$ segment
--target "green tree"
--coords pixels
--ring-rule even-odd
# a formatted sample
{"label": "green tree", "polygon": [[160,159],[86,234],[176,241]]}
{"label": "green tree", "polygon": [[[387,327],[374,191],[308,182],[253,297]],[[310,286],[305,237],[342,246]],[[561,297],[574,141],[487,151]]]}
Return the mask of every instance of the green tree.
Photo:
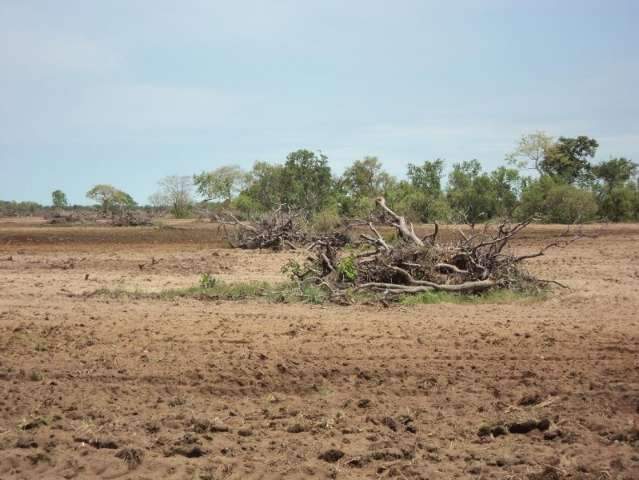
{"label": "green tree", "polygon": [[284,168],[282,165],[275,165],[264,162],[256,162],[248,175],[247,183],[245,188],[239,195],[234,203],[242,206],[242,210],[247,214],[253,213],[248,211],[248,209],[257,209],[260,211],[267,211],[279,204],[285,203],[287,201],[283,186]]}
{"label": "green tree", "polygon": [[383,170],[383,166],[377,157],[368,156],[356,161],[346,169],[341,177],[334,180],[335,187],[332,196],[333,200],[328,208],[348,217],[367,216],[374,208],[375,204],[374,199],[379,196],[387,196],[389,191],[396,183],[395,178]]}
{"label": "green tree", "polygon": [[447,193],[447,197],[452,209],[462,216],[465,221],[472,225],[490,219],[495,215],[497,210],[496,206],[497,202],[490,176],[482,172],[481,164],[476,160],[471,160],[453,165],[453,169],[449,176],[449,185]]}
{"label": "green tree", "polygon": [[538,179],[532,180],[524,187],[521,197],[521,204],[518,210],[521,219],[535,216],[548,223],[570,223],[590,221],[596,217],[598,206],[593,192],[566,183],[561,179],[555,178],[548,175],[543,175]]}
{"label": "green tree", "polygon": [[52,192],[52,205],[57,208],[64,208],[68,206],[68,203],[66,195],[63,191],[59,190],[56,190]]}
{"label": "green tree", "polygon": [[585,136],[580,136],[575,138],[559,137],[558,141],[546,150],[543,160],[539,163],[542,173],[558,178],[569,184],[577,182],[586,182],[589,178],[591,169],[591,165],[589,159],[593,158],[599,145],[596,140]]}
{"label": "green tree", "polygon": [[637,175],[639,165],[623,157],[618,158],[612,158],[592,167],[592,172],[595,177],[603,182],[605,189],[609,191],[613,188],[624,184]]}
{"label": "green tree", "polygon": [[613,158],[592,167],[592,173],[599,183],[596,185],[601,216],[611,221],[626,221],[638,219],[639,201],[639,192],[636,181],[632,181],[637,175],[639,168],[637,164],[625,158]]}
{"label": "green tree", "polygon": [[639,220],[639,189],[631,183],[614,186],[611,190],[607,191],[605,195],[600,200],[600,216],[612,222],[631,221]]}
{"label": "green tree", "polygon": [[112,214],[119,210],[130,208],[136,205],[136,203],[130,195],[110,185],[104,184],[100,184],[95,186],[86,193],[87,198],[91,199],[97,202],[100,208],[104,214],[110,213]]}
{"label": "green tree", "polygon": [[198,175],[194,175],[193,182],[196,188],[197,193],[206,201],[210,201],[215,200],[230,203],[234,195],[241,191],[247,179],[247,175],[240,167],[234,166],[223,166],[209,172],[203,172]]}
{"label": "green tree", "polygon": [[509,216],[517,205],[523,181],[517,170],[502,166],[490,173],[491,187],[496,201],[495,208],[496,215]]}
{"label": "green tree", "polygon": [[345,170],[339,182],[342,189],[349,195],[355,198],[372,198],[381,195],[390,180],[390,175],[384,171],[381,163],[377,157],[367,155],[364,159],[355,161],[352,165]]}
{"label": "green tree", "polygon": [[433,161],[426,161],[420,166],[408,163],[408,177],[412,185],[418,190],[433,198],[439,197],[442,193],[441,183],[443,175],[444,162],[440,158]]}
{"label": "green tree", "polygon": [[394,204],[403,215],[414,221],[429,223],[435,221],[448,221],[451,215],[451,210],[442,188],[442,183],[444,163],[440,158],[433,161],[426,161],[421,165],[409,164],[407,174],[409,182],[400,182],[397,186]]}
{"label": "green tree", "polygon": [[334,184],[330,168],[327,161],[327,155],[302,149],[289,154],[282,170],[281,186],[283,197],[286,203],[293,207],[302,209],[309,215],[316,213],[326,206],[333,191]]}

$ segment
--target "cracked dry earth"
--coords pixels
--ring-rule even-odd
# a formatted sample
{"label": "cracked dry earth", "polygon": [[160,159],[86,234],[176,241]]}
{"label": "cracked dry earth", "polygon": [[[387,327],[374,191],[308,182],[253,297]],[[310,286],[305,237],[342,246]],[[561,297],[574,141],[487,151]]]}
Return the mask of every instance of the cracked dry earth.
{"label": "cracked dry earth", "polygon": [[[50,227],[16,221],[0,224],[0,479],[273,479],[277,478],[520,479],[639,479],[639,225],[591,227],[600,234],[534,260],[529,267],[541,276],[566,283],[570,290],[556,290],[544,301],[499,304],[343,307],[234,302],[113,299],[83,295],[104,287],[151,291],[196,284],[200,272],[212,272],[217,278],[278,280],[287,254],[226,250],[213,227],[191,223],[173,228]],[[516,245],[517,251],[533,251],[563,227],[535,226]]]}

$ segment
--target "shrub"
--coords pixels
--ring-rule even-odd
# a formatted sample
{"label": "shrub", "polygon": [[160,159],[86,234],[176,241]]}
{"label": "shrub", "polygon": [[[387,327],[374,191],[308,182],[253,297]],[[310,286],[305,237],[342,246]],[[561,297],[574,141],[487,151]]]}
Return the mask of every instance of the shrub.
{"label": "shrub", "polygon": [[209,273],[203,273],[200,278],[199,283],[200,287],[203,289],[210,289],[215,287],[216,283],[216,278]]}
{"label": "shrub", "polygon": [[311,224],[312,229],[316,232],[324,233],[332,231],[340,225],[341,221],[339,213],[336,205],[331,205],[321,210],[312,217]]}
{"label": "shrub", "polygon": [[625,221],[630,221],[639,219],[639,191],[631,186],[619,186],[611,189],[608,193],[604,195],[600,202],[600,213],[601,217],[614,222]]}
{"label": "shrub", "polygon": [[540,216],[543,221],[549,223],[569,223],[590,221],[597,217],[598,206],[594,194],[590,191],[578,188],[568,184],[560,182],[548,176],[543,176],[528,184],[522,194],[522,199],[518,214],[521,218],[525,218],[536,215]]}

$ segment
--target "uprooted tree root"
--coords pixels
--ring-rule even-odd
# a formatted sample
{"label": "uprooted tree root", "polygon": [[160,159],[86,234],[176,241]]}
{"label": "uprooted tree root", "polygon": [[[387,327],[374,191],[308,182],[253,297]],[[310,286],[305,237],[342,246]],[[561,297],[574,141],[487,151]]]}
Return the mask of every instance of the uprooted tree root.
{"label": "uprooted tree root", "polygon": [[531,291],[551,282],[534,277],[523,268],[522,263],[526,260],[543,255],[548,248],[565,246],[579,237],[566,234],[535,253],[516,256],[508,247],[510,242],[530,224],[532,219],[517,223],[505,222],[492,227],[487,225],[480,231],[467,234],[459,230],[459,239],[441,243],[438,238],[439,227],[436,223],[434,233],[423,237],[417,235],[412,225],[386,205],[384,198],[379,198],[376,203],[381,212],[380,219],[384,225],[394,227],[399,241],[392,244],[386,241],[372,222],[367,223],[371,234],[360,234],[362,250],[345,251],[342,247],[320,240],[312,244],[313,255],[309,257],[305,265],[291,271],[292,275],[300,280],[314,282],[330,290],[336,300],[345,299],[348,292],[355,291],[381,292],[386,296],[395,296],[433,291],[468,293],[477,293],[492,289],[507,289],[517,291]]}

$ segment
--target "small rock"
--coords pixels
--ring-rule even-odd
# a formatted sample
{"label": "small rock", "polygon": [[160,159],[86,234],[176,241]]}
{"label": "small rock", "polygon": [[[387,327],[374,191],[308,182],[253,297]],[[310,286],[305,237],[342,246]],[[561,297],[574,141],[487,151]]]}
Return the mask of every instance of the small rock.
{"label": "small rock", "polygon": [[518,402],[520,406],[530,406],[539,404],[542,400],[540,395],[538,394],[530,394],[522,397]]}
{"label": "small rock", "polygon": [[369,408],[371,405],[371,400],[369,399],[362,399],[357,402],[357,406],[360,408]]}
{"label": "small rock", "polygon": [[548,431],[544,433],[544,439],[547,440],[554,440],[562,435],[562,434],[561,430],[557,429],[549,431]]}
{"label": "small rock", "polygon": [[207,451],[196,445],[197,446],[187,447],[175,446],[165,453],[166,456],[170,456],[177,455],[183,456],[187,458],[198,458],[203,456],[207,454]]}
{"label": "small rock", "polygon": [[515,434],[525,434],[537,428],[538,422],[534,420],[528,420],[521,422],[516,422],[509,425],[509,432]]}
{"label": "small rock", "polygon": [[319,459],[325,461],[329,463],[334,463],[343,458],[345,454],[343,451],[336,449],[329,449],[318,456]]}
{"label": "small rock", "polygon": [[241,429],[239,430],[238,431],[238,435],[242,436],[243,437],[248,437],[253,435],[253,431],[250,429]]}
{"label": "small rock", "polygon": [[37,448],[38,448],[38,446],[37,442],[32,439],[24,438],[19,438],[16,442],[16,448],[24,449]]}
{"label": "small rock", "polygon": [[481,466],[477,465],[473,465],[468,469],[468,473],[472,475],[479,475],[481,472]]}
{"label": "small rock", "polygon": [[545,431],[549,429],[551,425],[551,423],[549,419],[545,418],[537,422],[537,429],[541,431]]}
{"label": "small rock", "polygon": [[489,436],[498,437],[507,434],[507,429],[503,425],[498,424],[494,425],[485,425],[479,428],[478,435],[481,437]]}
{"label": "small rock", "polygon": [[218,422],[215,422],[210,424],[209,428],[209,432],[216,433],[228,432],[230,431],[229,427],[223,424]]}
{"label": "small rock", "polygon": [[290,433],[301,433],[305,431],[306,430],[301,424],[297,423],[292,425],[291,425],[287,428],[287,432]]}

